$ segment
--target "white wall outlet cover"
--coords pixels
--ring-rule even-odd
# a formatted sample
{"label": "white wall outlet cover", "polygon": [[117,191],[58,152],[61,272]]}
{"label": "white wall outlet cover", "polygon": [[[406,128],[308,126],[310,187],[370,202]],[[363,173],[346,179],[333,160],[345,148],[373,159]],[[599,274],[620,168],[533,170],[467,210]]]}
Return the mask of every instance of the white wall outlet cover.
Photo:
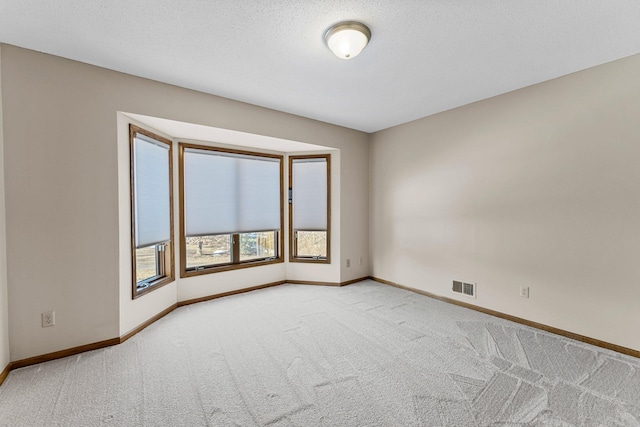
{"label": "white wall outlet cover", "polygon": [[55,311],[47,311],[42,313],[42,327],[47,327],[56,325],[55,324]]}

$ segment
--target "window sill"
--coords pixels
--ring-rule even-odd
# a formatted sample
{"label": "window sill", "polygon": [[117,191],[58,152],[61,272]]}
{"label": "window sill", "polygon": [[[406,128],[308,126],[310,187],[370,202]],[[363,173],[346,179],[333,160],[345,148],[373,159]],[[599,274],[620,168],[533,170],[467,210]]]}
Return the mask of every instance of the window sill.
{"label": "window sill", "polygon": [[161,287],[174,281],[176,277],[171,276],[169,277],[162,277],[148,283],[146,287],[142,288],[135,288],[134,286],[133,292],[132,299],[136,299]]}
{"label": "window sill", "polygon": [[182,270],[180,277],[183,278],[191,277],[227,271],[230,271],[268,265],[275,264],[284,262],[284,258],[280,257],[278,258],[274,258],[251,261],[247,261],[235,264],[226,264],[218,266],[210,266],[195,270],[197,269]]}
{"label": "window sill", "polygon": [[296,263],[305,263],[326,264],[330,264],[330,259],[328,258],[316,258],[308,257],[310,258],[296,257],[290,257],[289,262]]}

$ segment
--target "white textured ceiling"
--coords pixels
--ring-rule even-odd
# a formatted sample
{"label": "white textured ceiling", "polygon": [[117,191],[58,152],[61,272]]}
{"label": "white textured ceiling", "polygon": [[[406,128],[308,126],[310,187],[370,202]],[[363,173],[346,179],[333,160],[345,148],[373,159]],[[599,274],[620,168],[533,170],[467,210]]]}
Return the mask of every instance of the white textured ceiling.
{"label": "white textured ceiling", "polygon": [[[32,49],[136,75],[368,132],[385,128],[567,74],[640,52],[640,0],[200,0],[0,0],[0,42]],[[359,57],[345,62],[333,56],[324,43],[322,35],[329,26],[342,20],[359,20],[372,28],[372,41]]]}

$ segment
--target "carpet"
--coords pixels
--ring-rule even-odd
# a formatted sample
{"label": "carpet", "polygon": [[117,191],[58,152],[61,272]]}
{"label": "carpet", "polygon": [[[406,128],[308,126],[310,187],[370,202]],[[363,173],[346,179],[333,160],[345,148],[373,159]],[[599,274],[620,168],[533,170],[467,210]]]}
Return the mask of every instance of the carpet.
{"label": "carpet", "polygon": [[341,288],[298,285],[283,285],[181,307],[122,344],[12,371],[0,389],[0,425],[8,426],[480,426],[640,426],[640,360],[382,284],[366,281]]}

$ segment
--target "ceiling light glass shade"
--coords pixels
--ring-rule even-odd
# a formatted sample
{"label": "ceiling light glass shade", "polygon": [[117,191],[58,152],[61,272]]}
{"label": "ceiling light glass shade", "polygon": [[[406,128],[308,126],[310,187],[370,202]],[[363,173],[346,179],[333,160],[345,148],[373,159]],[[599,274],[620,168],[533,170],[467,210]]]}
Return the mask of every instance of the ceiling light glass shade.
{"label": "ceiling light glass shade", "polygon": [[357,56],[367,45],[371,37],[371,33],[368,27],[361,23],[353,21],[345,21],[334,25],[325,32],[325,38],[327,45],[336,56],[342,59],[351,59]]}

